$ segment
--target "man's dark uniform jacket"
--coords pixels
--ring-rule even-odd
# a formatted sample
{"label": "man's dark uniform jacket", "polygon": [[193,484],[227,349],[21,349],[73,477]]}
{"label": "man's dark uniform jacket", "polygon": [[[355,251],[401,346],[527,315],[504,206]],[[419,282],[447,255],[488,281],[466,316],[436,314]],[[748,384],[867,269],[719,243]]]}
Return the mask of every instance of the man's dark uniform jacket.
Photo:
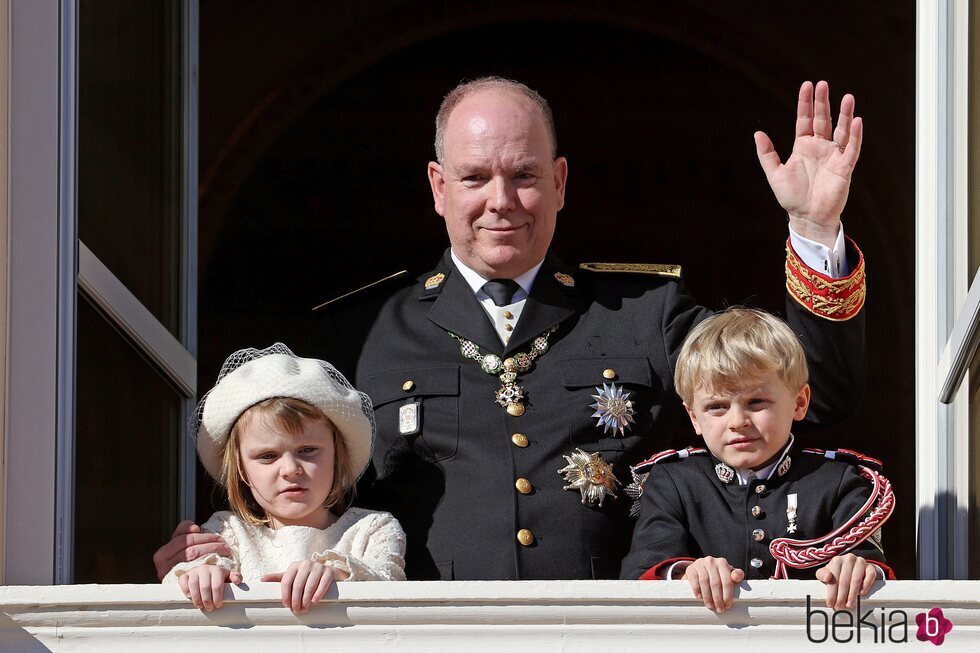
{"label": "man's dark uniform jacket", "polygon": [[[819,454],[793,450],[787,455],[790,461],[784,475],[775,470],[768,479],[757,479],[740,486],[736,477],[724,483],[714,469],[720,461],[708,452],[683,458],[669,456],[665,461],[651,466],[640,500],[640,513],[634,532],[632,550],[623,562],[622,579],[655,578],[675,561],[709,556],[725,558],[731,565],[744,571],[747,579],[765,579],[773,576],[776,561],[770,553],[769,544],[776,537],[803,540],[823,537],[858,515],[871,492],[871,482],[859,475],[855,465],[839,460],[830,460]],[[877,562],[890,575],[883,553],[872,537],[848,552]],[[788,533],[788,497],[796,493],[796,533]],[[820,566],[802,570],[787,568],[789,578],[812,579]]]}
{"label": "man's dark uniform jacket", "polygon": [[[366,292],[323,309],[316,354],[336,364],[374,402],[378,433],[371,467],[358,488],[357,504],[393,512],[407,532],[406,571],[409,579],[567,579],[617,578],[629,545],[633,522],[628,516],[630,500],[619,488],[617,498],[607,497],[602,506],[583,505],[579,491],[565,490],[566,481],[558,472],[575,449],[598,454],[613,467],[621,484],[629,481],[629,467],[666,446],[681,412],[673,387],[674,362],[688,331],[711,312],[692,301],[677,278],[646,274],[589,272],[568,268],[550,253],[541,267],[508,345],[504,347],[484,310],[446,251],[439,266],[410,285],[383,296]],[[864,374],[863,313],[843,322],[825,319],[788,300],[788,320],[808,351],[814,398],[809,417],[816,422],[847,415],[859,397]],[[500,380],[460,353],[460,344],[449,331],[505,358],[530,349],[531,341],[557,324],[559,328],[549,339],[550,348],[517,381],[526,389],[526,413],[515,418],[494,401]],[[592,394],[610,380],[630,393],[636,420],[623,437],[598,429]],[[399,432],[399,408],[408,402],[420,402],[420,432],[404,435]]]}

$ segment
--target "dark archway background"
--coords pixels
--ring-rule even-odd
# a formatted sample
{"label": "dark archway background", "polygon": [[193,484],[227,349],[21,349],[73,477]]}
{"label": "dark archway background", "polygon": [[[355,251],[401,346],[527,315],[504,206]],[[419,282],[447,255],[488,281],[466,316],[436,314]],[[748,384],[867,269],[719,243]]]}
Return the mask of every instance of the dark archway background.
{"label": "dark archway background", "polygon": [[[236,348],[282,341],[307,352],[311,306],[403,268],[417,275],[430,269],[447,244],[442,222],[433,211],[424,168],[432,153],[433,117],[443,94],[460,80],[490,73],[521,79],[547,96],[556,114],[560,152],[570,160],[569,192],[553,248],[567,261],[633,261],[682,263],[691,292],[709,307],[746,303],[783,312],[782,268],[785,219],[757,165],[752,133],[767,130],[784,158],[792,142],[797,89],[804,79],[831,81],[832,102],[851,91],[866,122],[865,143],[845,217],[846,232],[859,242],[869,262],[869,389],[861,413],[843,425],[808,436],[807,446],[854,448],[882,458],[897,487],[899,511],[885,530],[887,550],[901,578],[915,575],[914,414],[914,69],[915,3],[910,0],[867,8],[837,3],[705,2],[610,3],[503,1],[490,8],[458,2],[282,3],[201,0],[199,387],[209,388],[224,357]],[[212,512],[212,496],[201,491],[200,518]],[[693,433],[668,436],[683,443]]]}

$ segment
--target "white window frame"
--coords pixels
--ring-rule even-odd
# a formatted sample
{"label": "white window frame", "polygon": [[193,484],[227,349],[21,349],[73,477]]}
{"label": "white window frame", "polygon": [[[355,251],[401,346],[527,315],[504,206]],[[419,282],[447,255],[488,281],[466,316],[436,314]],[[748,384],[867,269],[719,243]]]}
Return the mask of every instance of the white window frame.
{"label": "white window frame", "polygon": [[67,353],[58,349],[65,344],[64,332],[73,325],[73,317],[58,314],[67,289],[74,293],[73,273],[60,258],[65,235],[73,232],[74,214],[64,215],[64,195],[71,189],[63,153],[62,117],[66,114],[61,95],[64,76],[60,29],[64,8],[60,3],[9,0],[9,173],[7,375],[5,439],[4,573],[7,584],[48,584],[56,579],[57,460],[62,402],[71,402],[71,398],[62,396],[59,380]]}
{"label": "white window frame", "polygon": [[941,0],[917,4],[916,207],[916,448],[917,550],[920,579],[967,578],[969,573],[969,455],[969,383],[963,383],[978,340],[974,303],[980,303],[980,286],[969,287],[968,192],[968,157],[969,3],[965,0]]}
{"label": "white window frame", "polygon": [[[179,338],[174,338],[77,238],[76,166],[77,120],[77,1],[0,0],[10,37],[8,53],[9,85],[9,218],[7,222],[7,299],[3,481],[0,573],[7,584],[70,583],[73,577],[76,299],[79,289],[94,301],[108,320],[130,336],[131,343],[150,358],[184,395],[182,425],[193,409],[196,389],[197,97],[197,0],[182,0],[182,198],[181,316]],[[194,517],[195,462],[193,449],[182,431],[179,438],[179,510],[181,518]]]}
{"label": "white window frame", "polygon": [[[0,336],[0,406],[0,452],[5,452],[6,410],[7,310],[7,298],[9,249],[8,228],[9,217],[8,213],[8,120],[9,88],[8,83],[10,34],[8,28],[9,0],[0,0]],[[0,517],[0,585],[4,585],[3,563],[5,547],[4,542],[4,520]],[[0,512],[5,501],[5,471],[0,463]]]}

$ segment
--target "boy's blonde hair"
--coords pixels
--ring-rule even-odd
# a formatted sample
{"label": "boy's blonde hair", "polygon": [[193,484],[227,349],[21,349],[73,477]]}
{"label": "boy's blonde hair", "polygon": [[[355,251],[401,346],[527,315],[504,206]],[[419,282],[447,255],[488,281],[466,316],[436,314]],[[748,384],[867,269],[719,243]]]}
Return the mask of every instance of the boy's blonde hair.
{"label": "boy's blonde hair", "polygon": [[334,446],[334,470],[333,485],[324,502],[324,509],[331,509],[337,506],[345,508],[345,486],[349,486],[353,496],[353,477],[347,445],[334,425],[321,410],[301,400],[293,398],[274,397],[258,403],[244,411],[234,424],[225,447],[222,462],[222,481],[227,489],[230,507],[242,520],[254,525],[266,525],[272,520],[255,500],[242,469],[239,441],[241,432],[253,419],[266,419],[292,436],[302,433],[305,421],[325,421],[333,434]]}
{"label": "boy's blonde hair", "polygon": [[689,333],[681,350],[676,366],[674,377],[676,392],[690,408],[696,389],[703,388],[710,392],[728,392],[773,371],[787,387],[796,393],[808,380],[808,369],[804,351],[797,337],[786,323],[775,316],[760,310],[734,307],[715,315],[701,322]]}

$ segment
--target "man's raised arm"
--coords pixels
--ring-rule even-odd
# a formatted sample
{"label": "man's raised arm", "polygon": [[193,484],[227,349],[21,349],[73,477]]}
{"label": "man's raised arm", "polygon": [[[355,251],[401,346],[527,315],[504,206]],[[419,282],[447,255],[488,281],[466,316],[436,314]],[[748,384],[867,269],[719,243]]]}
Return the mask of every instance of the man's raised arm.
{"label": "man's raised arm", "polygon": [[815,87],[808,81],[802,84],[799,94],[793,152],[783,164],[769,137],[761,130],[754,135],[758,158],[776,198],[788,215],[791,229],[798,235],[833,249],[840,230],[840,217],[847,200],[852,174],[860,154],[863,132],[863,119],[854,116],[855,98],[848,93],[842,98],[837,126],[833,127],[830,108],[829,87],[825,81],[818,82]]}

